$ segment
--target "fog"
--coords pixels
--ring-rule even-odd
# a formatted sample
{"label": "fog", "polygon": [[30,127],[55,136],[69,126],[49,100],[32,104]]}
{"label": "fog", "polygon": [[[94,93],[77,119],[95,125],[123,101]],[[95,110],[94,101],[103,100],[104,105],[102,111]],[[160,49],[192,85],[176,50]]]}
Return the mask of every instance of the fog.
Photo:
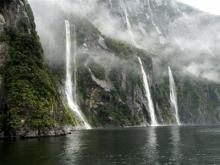
{"label": "fog", "polygon": [[[47,59],[51,63],[62,63],[64,51],[63,47],[64,43],[57,41],[64,37],[64,33],[59,29],[62,28],[62,23],[65,18],[61,17],[61,13],[72,14],[88,19],[104,35],[132,44],[137,47],[145,50],[150,53],[154,54],[154,58],[163,60],[175,70],[176,68],[186,74],[207,79],[216,82],[220,82],[218,64],[220,60],[219,54],[220,50],[218,43],[220,43],[220,18],[216,16],[207,14],[172,0],[124,0],[29,0],[34,12],[37,28],[42,41]],[[58,27],[54,26],[54,22],[57,22]],[[154,66],[159,68],[160,63],[154,62],[159,65]],[[92,51],[97,53],[97,50]]]}

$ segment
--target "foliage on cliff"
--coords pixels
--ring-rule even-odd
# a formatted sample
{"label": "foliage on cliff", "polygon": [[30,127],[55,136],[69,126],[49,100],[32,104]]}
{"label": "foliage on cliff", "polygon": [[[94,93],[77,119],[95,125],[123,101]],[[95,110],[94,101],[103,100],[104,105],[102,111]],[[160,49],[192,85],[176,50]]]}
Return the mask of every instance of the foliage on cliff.
{"label": "foliage on cliff", "polygon": [[[16,25],[13,27],[13,20],[9,20],[9,25],[5,27],[5,41],[9,46],[8,58],[2,72],[5,91],[5,97],[4,95],[5,105],[4,125],[6,128],[6,134],[10,134],[16,135],[16,131],[23,130],[36,130],[40,133],[47,129],[54,127],[56,125],[65,125],[67,124],[74,125],[76,121],[71,113],[65,107],[60,97],[56,80],[47,66],[43,57],[43,51],[37,33],[36,34],[33,15],[29,5],[25,4],[24,13],[25,11],[29,17],[21,17],[16,21]],[[14,4],[7,3],[9,7]]]}

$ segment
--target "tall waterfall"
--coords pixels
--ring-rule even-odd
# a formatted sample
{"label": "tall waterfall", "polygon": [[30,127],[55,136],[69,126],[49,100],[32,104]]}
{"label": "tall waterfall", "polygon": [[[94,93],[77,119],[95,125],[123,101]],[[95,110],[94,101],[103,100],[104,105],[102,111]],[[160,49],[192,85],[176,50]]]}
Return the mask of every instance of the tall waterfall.
{"label": "tall waterfall", "polygon": [[153,12],[151,7],[150,0],[146,1],[148,2],[148,7],[151,18],[151,21],[156,30],[159,35],[163,35],[162,34],[159,27],[157,26],[154,20],[154,17]]}
{"label": "tall waterfall", "polygon": [[136,47],[137,45],[137,44],[134,38],[134,36],[131,25],[130,21],[128,17],[128,14],[126,5],[124,1],[125,0],[121,0],[121,7],[125,16],[126,23],[127,29],[128,32],[131,38],[132,42]]}
{"label": "tall waterfall", "polygon": [[[66,34],[66,77],[65,88],[67,99],[68,104],[70,108],[77,116],[83,123],[85,128],[87,129],[91,129],[91,127],[87,121],[85,117],[77,104],[76,93],[76,59],[76,44],[75,33],[74,36],[74,52],[73,56],[74,70],[74,88],[73,90],[72,75],[72,67],[71,48],[71,40],[70,25],[68,20],[65,20]],[[74,90],[74,94],[73,92]]]}
{"label": "tall waterfall", "polygon": [[146,73],[145,72],[142,62],[140,57],[138,57],[138,60],[140,64],[143,78],[144,86],[146,95],[148,100],[148,104],[149,110],[151,121],[151,126],[158,126],[157,120],[156,117],[153,103],[152,99],[149,85]]}
{"label": "tall waterfall", "polygon": [[168,67],[169,77],[170,93],[170,100],[171,106],[175,111],[175,115],[176,121],[178,125],[181,125],[180,119],[179,118],[178,109],[177,96],[175,82],[174,80],[172,71],[170,67]]}

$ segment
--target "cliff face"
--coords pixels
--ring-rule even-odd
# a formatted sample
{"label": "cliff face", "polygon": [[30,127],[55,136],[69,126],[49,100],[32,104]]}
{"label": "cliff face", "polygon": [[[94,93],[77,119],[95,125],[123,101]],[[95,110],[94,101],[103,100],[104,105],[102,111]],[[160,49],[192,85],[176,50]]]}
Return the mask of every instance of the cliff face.
{"label": "cliff face", "polygon": [[24,0],[4,0],[0,2],[0,64],[1,68],[0,85],[0,98],[1,102],[0,111],[0,131],[2,136],[38,136],[62,134],[66,133],[65,126],[70,125],[68,126],[74,125],[75,121],[74,117],[69,112],[65,107],[59,93],[55,77],[51,75],[50,71],[44,61],[43,52],[38,36],[35,30],[35,25],[33,15],[29,4]]}
{"label": "cliff face", "polygon": [[147,125],[150,121],[147,100],[144,89],[140,66],[137,57],[140,57],[146,67],[146,70],[150,80],[152,77],[152,60],[147,53],[131,46],[105,37],[99,36],[100,38],[94,42],[96,47],[96,52],[92,53],[90,52],[95,47],[90,47],[88,42],[83,42],[87,49],[83,55],[79,53],[78,74],[78,86],[80,103],[82,108],[86,113],[93,126],[99,127],[104,126],[122,126]]}
{"label": "cliff face", "polygon": [[[77,11],[81,9],[78,2],[72,1],[70,3],[80,16],[73,11],[74,14],[67,14],[57,5],[53,6],[54,11],[43,10],[47,12],[45,17],[38,16],[37,21],[39,26],[39,30],[46,55],[51,67],[57,72],[60,72],[59,79],[63,83],[65,44],[65,39],[64,20],[68,18],[72,27],[76,25],[77,55],[77,90],[78,101],[82,110],[92,125],[96,127],[142,125],[148,125],[150,122],[148,104],[143,85],[140,68],[137,59],[138,55],[144,62],[145,70],[149,77],[152,95],[158,121],[162,124],[175,124],[176,120],[170,102],[170,94],[168,74],[167,69],[170,65],[174,72],[174,77],[176,84],[180,118],[183,123],[190,124],[196,124],[219,123],[219,94],[220,84],[202,78],[194,77],[188,78],[181,69],[186,68],[191,62],[187,54],[193,54],[193,58],[201,55],[206,61],[212,61],[213,59],[206,60],[210,57],[206,49],[192,51],[186,44],[180,45],[175,40],[183,39],[186,42],[194,42],[193,38],[204,39],[205,36],[194,33],[189,25],[191,23],[195,26],[205,25],[204,29],[210,30],[208,26],[214,23],[218,28],[218,18],[216,18],[174,1],[165,1],[161,0],[153,1],[135,1],[131,0],[121,1],[111,0],[113,1],[102,0],[92,1],[88,0],[82,2],[82,10],[86,3],[91,4],[91,10],[83,12]],[[50,29],[50,34],[45,33],[42,29],[42,22],[52,17],[52,21],[44,25],[48,29]],[[35,2],[34,6],[45,8],[49,7]],[[114,39],[110,39],[107,35],[113,36],[124,41],[118,41]],[[212,52],[218,52],[216,47],[211,47]],[[71,28],[73,41],[74,28]],[[37,16],[39,11],[35,9]],[[147,52],[154,52],[154,55]],[[132,42],[136,39],[137,43]],[[112,28],[115,30],[108,30]]]}
{"label": "cliff face", "polygon": [[[64,20],[70,20],[71,40],[77,42],[76,49],[72,48],[72,52],[76,52],[77,75],[75,80],[77,84],[77,102],[90,123],[94,127],[132,126],[137,125],[148,125],[151,121],[149,112],[148,101],[144,88],[141,69],[137,57],[141,58],[148,80],[158,122],[162,124],[172,124],[176,122],[174,113],[170,103],[170,97],[169,82],[167,70],[170,60],[164,56],[150,54],[149,43],[144,51],[143,45],[133,42],[131,33],[125,35],[130,37],[127,43],[110,38],[99,30],[97,24],[92,18],[96,17],[93,12],[90,17],[84,18],[74,14],[67,14],[57,6],[47,5],[40,2],[45,13],[41,13],[41,17],[37,18],[38,22],[48,21],[38,29],[40,34],[43,47],[35,30],[35,25],[33,15],[29,5],[25,0],[0,1],[0,132],[1,136],[36,136],[64,134],[68,132],[67,128],[81,124],[68,109],[66,104],[64,87],[65,77],[65,29]],[[128,28],[125,17],[129,17],[133,32],[137,27],[144,39],[148,33],[150,45],[157,45],[151,49],[159,54],[169,48],[181,56],[183,52],[178,48],[173,49],[173,45],[162,42],[171,38],[167,28],[156,29],[180,16],[180,11],[191,14],[196,12],[183,7],[174,12],[166,12],[173,3],[155,3],[153,1],[137,2],[132,6],[139,9],[142,3],[141,11],[131,8],[125,12],[124,1],[114,1],[109,5],[110,1],[95,1],[100,5],[108,8],[113,16],[121,21],[120,32]],[[176,85],[180,119],[185,124],[216,124],[220,122],[219,98],[220,85],[216,83],[200,78],[187,76],[183,74],[176,64],[173,68]],[[159,10],[167,13],[167,19],[162,19]],[[143,26],[146,33],[135,25],[135,21]],[[143,21],[144,13],[148,13],[147,20]],[[127,5],[135,2],[127,0]],[[46,62],[43,56],[43,48],[45,52]],[[53,11],[46,10],[53,7]],[[49,29],[49,33],[46,33],[45,29]],[[49,63],[49,68],[45,63]],[[159,21],[160,17],[163,21]]]}
{"label": "cliff face", "polygon": [[[64,73],[65,63],[63,62],[65,58],[65,41],[64,28],[65,30],[64,21],[65,19],[69,20],[71,25],[72,42],[77,41],[77,46],[76,50],[77,54],[77,92],[78,102],[82,110],[86,116],[90,124],[94,127],[132,126],[137,125],[148,125],[150,122],[147,100],[144,90],[140,65],[137,58],[139,56],[142,60],[150,81],[150,85],[152,85],[152,62],[151,55],[144,51],[133,46],[107,37],[101,34],[95,26],[94,26],[87,20],[74,15],[66,15],[63,13],[56,18],[60,21],[56,21],[51,24],[52,27],[56,27],[56,33],[52,33],[54,38],[61,38],[58,40],[53,40],[55,47],[51,48],[60,51],[61,56],[59,57],[60,61],[57,63],[51,63],[51,67],[58,75],[61,83],[65,81]],[[49,44],[46,42],[47,47],[45,47],[46,52],[51,52]],[[74,29],[76,29],[76,35],[74,38]],[[72,48],[72,55],[75,50]]]}
{"label": "cliff face", "polygon": [[179,107],[181,111],[180,114],[182,117],[182,121],[185,123],[194,124],[192,123],[201,124],[219,124],[220,118],[220,99],[219,95],[220,91],[220,85],[216,83],[211,82],[193,78],[193,77],[186,76],[184,77],[178,77],[177,81],[178,85],[177,88],[179,95],[178,94]]}
{"label": "cliff face", "polygon": [[[219,105],[220,99],[219,95],[220,89],[220,84],[203,79],[196,78],[188,75],[184,75],[177,71],[174,72],[174,77],[176,84],[177,99],[180,119],[183,124],[219,124],[220,120],[219,119],[220,112]],[[162,118],[163,122],[168,124],[175,123],[174,111],[172,110],[170,102],[170,98],[169,83],[168,76],[166,76],[159,80],[161,81],[155,81],[154,90],[154,96],[155,106],[157,110]]]}

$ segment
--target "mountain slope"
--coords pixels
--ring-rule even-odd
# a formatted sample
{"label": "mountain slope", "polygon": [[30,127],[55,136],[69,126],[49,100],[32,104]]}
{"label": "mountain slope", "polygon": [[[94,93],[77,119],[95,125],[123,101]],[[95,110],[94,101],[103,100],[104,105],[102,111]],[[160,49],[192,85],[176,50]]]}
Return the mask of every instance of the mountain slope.
{"label": "mountain slope", "polygon": [[9,1],[5,0],[0,2],[1,34],[1,40],[0,44],[1,50],[1,91],[0,128],[3,136],[17,136],[19,137],[53,135],[64,134],[69,132],[64,126],[73,126],[76,122],[73,115],[66,109],[61,98],[55,78],[50,72],[44,60],[42,47],[39,41],[39,38],[35,30],[35,25],[33,15],[29,4],[25,1],[20,0],[18,1]]}
{"label": "mountain slope", "polygon": [[[88,122],[94,127],[109,127],[144,126],[151,124],[149,103],[144,84],[141,67],[137,57],[140,57],[147,77],[157,120],[159,124],[176,124],[174,112],[171,105],[168,75],[168,66],[172,67],[175,80],[180,119],[183,124],[220,124],[219,96],[220,88],[218,82],[218,67],[213,66],[218,59],[219,49],[214,42],[219,42],[216,32],[219,27],[218,18],[201,12],[174,1],[153,0],[145,1],[117,0],[107,1],[102,0],[92,1],[88,0],[82,1],[73,1],[61,4],[37,1],[31,3],[35,12],[37,26],[40,36],[40,40],[35,30],[35,24],[32,12],[28,3],[22,0],[16,1],[9,1],[5,0],[0,2],[0,132],[1,136],[17,136],[24,137],[67,134],[73,127],[82,125],[66,105],[65,86],[65,29],[64,20],[70,20],[71,40],[77,40],[76,49],[72,48],[72,52],[77,52],[76,61],[77,75],[75,80],[77,88],[77,101]],[[211,35],[207,36],[205,32],[209,33],[214,31]]]}
{"label": "mountain slope", "polygon": [[[137,62],[135,50],[144,49],[146,58],[145,68],[150,77],[150,83],[157,116],[159,122],[165,124],[175,123],[174,113],[170,105],[170,98],[167,66],[170,66],[174,71],[174,76],[176,82],[180,117],[183,123],[189,124],[194,123],[202,124],[209,123],[219,123],[218,114],[219,116],[219,101],[218,92],[220,87],[218,83],[218,72],[219,68],[215,64],[218,58],[219,47],[214,43],[219,40],[216,32],[219,27],[219,18],[196,10],[190,7],[172,0],[170,1],[160,0],[138,1],[128,0],[115,1],[100,0],[94,1],[87,0],[85,1],[68,1],[62,4],[49,2],[43,5],[38,1],[31,1],[37,18],[38,29],[45,50],[47,59],[54,68],[64,65],[64,57],[62,56],[64,48],[64,20],[69,19],[72,25],[77,25],[78,59],[79,59],[78,68],[78,90],[83,90],[83,94],[78,96],[81,104],[81,108],[89,119],[95,126],[116,125],[131,125],[143,122],[148,125],[150,122],[147,103],[142,82],[142,88],[138,85],[140,89],[132,86],[132,80],[128,79],[131,75],[136,76],[135,81],[141,81],[140,67]],[[133,113],[123,114],[123,116],[134,116],[138,114],[137,122],[129,122],[125,123],[112,119],[112,113],[118,115],[124,110],[118,110],[117,105],[113,101],[116,97],[119,101],[122,97],[122,103],[125,103],[125,109]],[[108,36],[123,41],[121,42],[116,41],[104,36]],[[129,43],[134,46],[130,49],[123,42]],[[104,107],[104,115],[100,116],[101,107]],[[41,13],[47,11],[46,17],[41,17]],[[49,33],[42,28],[46,26],[50,31]],[[52,6],[53,10],[43,10]],[[123,56],[125,52],[129,52],[129,56]],[[108,75],[114,70],[114,76]],[[145,118],[141,117],[141,113],[145,113]],[[105,97],[110,98],[111,101],[106,101]],[[135,104],[129,105],[132,100]],[[46,23],[45,20],[52,20]],[[130,121],[134,119],[125,119]],[[115,59],[110,62],[111,58]],[[103,116],[104,120],[100,121]]]}

